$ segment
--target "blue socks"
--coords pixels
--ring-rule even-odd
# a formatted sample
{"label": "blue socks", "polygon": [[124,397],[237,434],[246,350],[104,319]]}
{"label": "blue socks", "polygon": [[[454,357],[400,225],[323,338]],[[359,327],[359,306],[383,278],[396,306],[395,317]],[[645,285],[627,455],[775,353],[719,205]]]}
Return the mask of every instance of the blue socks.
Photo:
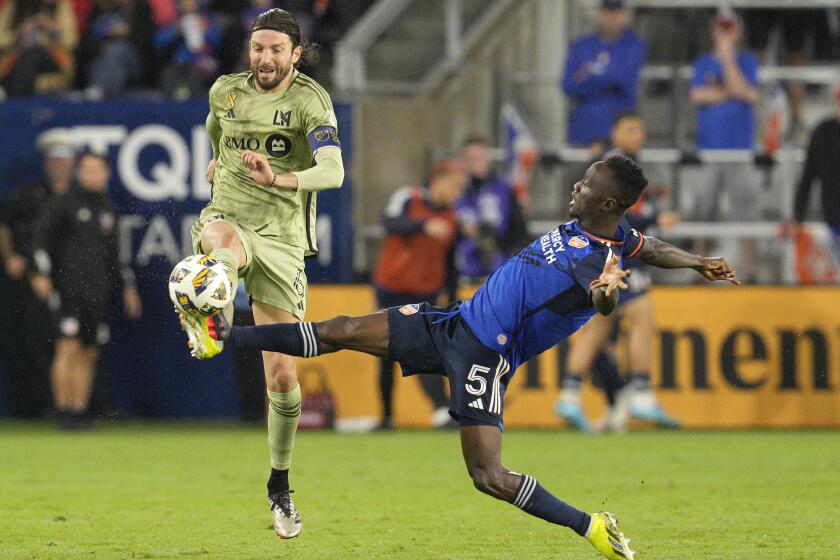
{"label": "blue socks", "polygon": [[314,324],[310,322],[302,323],[282,323],[254,326],[232,327],[228,336],[224,341],[226,347],[238,349],[250,349],[277,352],[288,355],[304,357],[311,357],[318,356],[321,351],[320,339]]}
{"label": "blue socks", "polygon": [[591,522],[591,516],[558,499],[542,487],[537,480],[528,475],[521,475],[521,480],[519,486],[511,503],[525,512],[552,523],[568,527],[584,538]]}

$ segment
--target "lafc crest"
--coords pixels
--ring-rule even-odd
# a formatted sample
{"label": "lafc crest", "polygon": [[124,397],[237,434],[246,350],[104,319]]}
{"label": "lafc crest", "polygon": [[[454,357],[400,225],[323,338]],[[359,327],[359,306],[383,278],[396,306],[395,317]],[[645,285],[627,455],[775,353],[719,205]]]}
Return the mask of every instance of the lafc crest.
{"label": "lafc crest", "polygon": [[236,118],[234,110],[237,95],[236,91],[229,91],[227,98],[227,103],[225,107],[226,113],[226,118]]}

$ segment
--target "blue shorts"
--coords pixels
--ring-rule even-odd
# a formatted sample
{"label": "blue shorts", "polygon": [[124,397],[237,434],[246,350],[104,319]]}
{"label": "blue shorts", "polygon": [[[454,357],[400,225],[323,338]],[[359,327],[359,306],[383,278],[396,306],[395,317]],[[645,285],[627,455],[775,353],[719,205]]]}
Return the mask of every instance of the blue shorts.
{"label": "blue shorts", "polygon": [[508,361],[502,355],[482,345],[457,311],[460,301],[445,308],[435,307],[427,303],[413,304],[388,308],[389,332],[389,352],[392,359],[399,362],[405,376],[419,373],[447,375],[450,385],[450,415],[461,425],[491,425],[503,428],[503,400],[507,385],[512,375]]}

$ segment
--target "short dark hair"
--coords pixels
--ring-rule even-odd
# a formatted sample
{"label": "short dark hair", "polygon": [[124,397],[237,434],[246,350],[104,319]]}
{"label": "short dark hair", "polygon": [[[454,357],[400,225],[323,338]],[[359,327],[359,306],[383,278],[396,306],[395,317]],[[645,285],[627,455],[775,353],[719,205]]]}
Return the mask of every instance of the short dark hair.
{"label": "short dark hair", "polygon": [[461,144],[461,149],[474,145],[478,145],[484,147],[489,147],[490,144],[488,139],[485,136],[477,134],[472,134],[466,137],[465,137]]}
{"label": "short dark hair", "polygon": [[259,30],[268,29],[284,33],[290,37],[294,49],[301,46],[301,56],[296,66],[310,66],[316,64],[320,58],[319,53],[320,45],[310,42],[302,37],[299,24],[294,15],[284,9],[274,8],[259,14],[254,20],[251,26],[251,34]]}
{"label": "short dark hair", "polygon": [[613,127],[617,126],[621,121],[629,119],[633,120],[637,120],[641,121],[642,119],[641,115],[637,112],[630,110],[626,110],[628,111],[623,111],[618,114],[613,122]]}
{"label": "short dark hair", "polygon": [[618,208],[619,212],[623,212],[628,208],[635,204],[641,194],[647,186],[648,182],[641,167],[631,158],[621,155],[614,155],[605,160],[605,165],[611,170],[615,197],[618,204]]}

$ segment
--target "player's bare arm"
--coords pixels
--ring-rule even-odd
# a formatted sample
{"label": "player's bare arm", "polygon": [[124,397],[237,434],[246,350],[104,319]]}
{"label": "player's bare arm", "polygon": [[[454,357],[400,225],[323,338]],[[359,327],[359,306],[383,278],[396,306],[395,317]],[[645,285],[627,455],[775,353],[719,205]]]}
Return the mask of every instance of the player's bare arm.
{"label": "player's bare arm", "polygon": [[610,251],[603,270],[596,283],[592,288],[592,302],[597,311],[603,315],[608,315],[614,311],[619,299],[619,289],[627,289],[628,285],[622,279],[630,275],[630,271],[621,269],[618,258]]}
{"label": "player's bare arm", "polygon": [[720,280],[729,282],[735,285],[740,285],[740,281],[735,277],[735,268],[728,264],[723,257],[706,257],[690,253],[661,240],[647,236],[644,245],[639,253],[639,258],[644,262],[656,267],[665,269],[690,268],[695,270],[709,280],[714,281]]}

